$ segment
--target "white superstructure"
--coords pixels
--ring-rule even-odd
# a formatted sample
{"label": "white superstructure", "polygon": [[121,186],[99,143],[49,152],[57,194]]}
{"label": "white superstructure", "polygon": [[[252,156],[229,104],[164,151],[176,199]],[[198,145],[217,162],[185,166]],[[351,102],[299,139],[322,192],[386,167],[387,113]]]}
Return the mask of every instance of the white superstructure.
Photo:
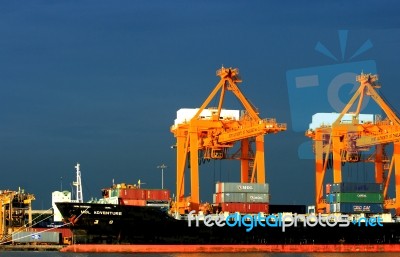
{"label": "white superstructure", "polygon": [[53,192],[52,193],[52,205],[54,212],[54,222],[61,222],[62,220],[62,216],[55,204],[55,202],[71,202],[71,192],[67,191],[55,191]]}

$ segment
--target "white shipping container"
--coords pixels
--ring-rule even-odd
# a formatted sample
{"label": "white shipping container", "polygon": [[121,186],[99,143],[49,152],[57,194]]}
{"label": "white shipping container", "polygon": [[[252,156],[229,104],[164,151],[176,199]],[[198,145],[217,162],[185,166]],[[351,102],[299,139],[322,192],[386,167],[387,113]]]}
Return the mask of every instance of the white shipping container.
{"label": "white shipping container", "polygon": [[225,192],[240,193],[242,192],[247,193],[264,193],[268,194],[269,192],[269,184],[267,183],[263,184],[253,183],[239,183],[225,182],[221,182],[216,184],[216,193],[227,193]]}
{"label": "white shipping container", "polygon": [[[182,108],[177,111],[177,118],[176,118],[174,123],[175,125],[182,124],[189,122],[199,110],[199,108],[193,108],[195,109],[187,108]],[[227,119],[235,120],[239,120],[240,116],[240,111],[238,110],[230,110],[222,109],[220,115],[220,119],[226,120]],[[211,119],[213,112],[217,112],[217,109],[205,109],[199,114],[200,119]]]}
{"label": "white shipping container", "polygon": [[[338,118],[340,114],[338,113],[317,113],[312,116],[312,123],[309,124],[309,129],[313,129],[314,130],[322,126],[331,126],[334,121]],[[359,114],[359,122],[360,124],[370,122],[374,123],[374,114]],[[353,114],[346,114],[342,117],[341,122],[344,123],[351,123],[353,118]]]}
{"label": "white shipping container", "polygon": [[23,232],[16,232],[12,234],[12,241],[15,243],[32,243],[53,244],[59,244],[61,241],[61,233],[59,232],[39,232],[41,233],[33,232],[27,232],[21,231]]}
{"label": "white shipping container", "polygon": [[220,203],[226,203],[230,202],[237,203],[242,203],[247,202],[247,197],[246,193],[217,193],[216,196],[216,201]]}
{"label": "white shipping container", "polygon": [[109,197],[107,202],[110,204],[119,204],[119,200],[118,196],[113,196],[115,197]]}
{"label": "white shipping container", "polygon": [[262,203],[269,203],[269,194],[261,193],[246,193],[247,195],[247,202]]}

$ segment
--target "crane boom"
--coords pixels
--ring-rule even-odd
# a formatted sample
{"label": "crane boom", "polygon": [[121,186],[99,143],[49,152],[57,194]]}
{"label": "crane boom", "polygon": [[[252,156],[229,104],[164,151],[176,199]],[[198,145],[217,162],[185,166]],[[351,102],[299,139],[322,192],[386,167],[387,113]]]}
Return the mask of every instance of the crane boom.
{"label": "crane boom", "polygon": [[400,130],[397,130],[397,131],[389,133],[380,134],[372,136],[368,136],[360,137],[360,138],[356,140],[356,146],[359,147],[366,147],[373,146],[379,144],[383,144],[399,142],[400,140]]}
{"label": "crane boom", "polygon": [[254,137],[265,134],[270,133],[274,131],[278,132],[282,130],[282,128],[286,128],[286,124],[282,123],[277,123],[275,119],[262,119],[264,120],[260,120],[258,124],[251,126],[235,130],[231,132],[222,132],[218,137],[218,142],[220,143],[224,143],[233,142],[247,138]]}

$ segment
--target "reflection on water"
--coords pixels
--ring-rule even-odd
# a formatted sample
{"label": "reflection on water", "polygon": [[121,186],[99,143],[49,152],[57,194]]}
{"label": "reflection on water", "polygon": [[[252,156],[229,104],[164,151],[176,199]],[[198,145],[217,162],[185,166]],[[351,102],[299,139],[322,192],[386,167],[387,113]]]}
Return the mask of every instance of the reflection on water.
{"label": "reflection on water", "polygon": [[[399,253],[310,253],[304,256],[311,257],[355,257],[399,257],[400,255]],[[294,255],[294,256],[298,257],[295,255]]]}
{"label": "reflection on water", "polygon": [[399,253],[187,253],[165,254],[155,254],[115,253],[70,253],[48,252],[0,252],[0,256],[15,257],[399,257],[400,255]]}
{"label": "reflection on water", "polygon": [[[162,255],[155,255],[151,257],[399,257],[400,253],[195,253],[191,254],[185,253],[180,254]],[[150,257],[150,255],[143,255],[143,257]],[[135,255],[135,257],[140,257],[136,255]]]}

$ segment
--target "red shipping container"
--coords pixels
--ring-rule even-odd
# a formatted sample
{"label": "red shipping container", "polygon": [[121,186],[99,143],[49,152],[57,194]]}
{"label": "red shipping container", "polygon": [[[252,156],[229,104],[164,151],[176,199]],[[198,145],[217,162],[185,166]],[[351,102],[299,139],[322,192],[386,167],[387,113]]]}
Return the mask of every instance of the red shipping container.
{"label": "red shipping container", "polygon": [[147,195],[146,199],[149,200],[159,200],[168,201],[170,198],[170,192],[169,190],[159,189],[153,189],[151,190],[147,190]]}
{"label": "red shipping container", "polygon": [[331,192],[331,186],[333,185],[329,184],[326,184],[326,194],[330,194]]}
{"label": "red shipping container", "polygon": [[248,203],[247,206],[246,213],[257,213],[261,212],[265,213],[269,213],[269,204],[263,203]]}
{"label": "red shipping container", "polygon": [[247,204],[245,203],[221,203],[221,211],[226,212],[234,213],[235,212],[245,213],[247,208],[246,207]]}
{"label": "red shipping container", "polygon": [[139,206],[146,206],[147,202],[146,200],[127,199],[121,199],[120,202],[121,205]]}
{"label": "red shipping container", "polygon": [[217,193],[216,192],[215,197],[216,204],[218,204],[222,203],[221,197],[221,193]]}
{"label": "red shipping container", "polygon": [[216,193],[221,193],[222,191],[222,184],[223,183],[219,182],[217,183],[216,184]]}
{"label": "red shipping container", "polygon": [[123,199],[141,200],[145,200],[146,198],[146,190],[144,189],[120,189],[119,197]]}
{"label": "red shipping container", "polygon": [[326,203],[326,213],[331,213],[330,206],[329,202],[327,205]]}

